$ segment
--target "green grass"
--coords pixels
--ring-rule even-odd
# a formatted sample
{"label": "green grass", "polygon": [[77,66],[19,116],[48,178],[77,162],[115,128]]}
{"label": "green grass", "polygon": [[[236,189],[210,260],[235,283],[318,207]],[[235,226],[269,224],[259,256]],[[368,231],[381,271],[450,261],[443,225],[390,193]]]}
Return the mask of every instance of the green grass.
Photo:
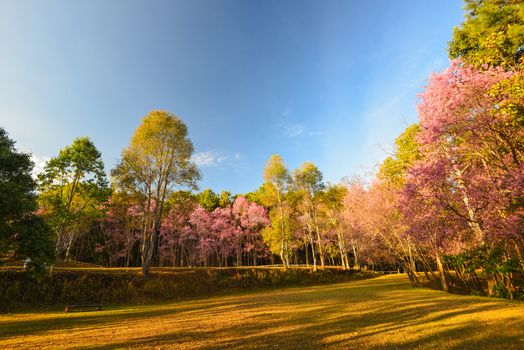
{"label": "green grass", "polygon": [[39,313],[24,313],[0,315],[0,349],[6,349],[117,349],[121,348],[182,349],[319,349],[524,349],[524,303],[481,297],[454,295],[423,288],[411,288],[405,275],[391,275],[372,279],[320,286],[282,289],[222,296],[168,304],[110,308],[104,311],[65,313],[61,310]]}

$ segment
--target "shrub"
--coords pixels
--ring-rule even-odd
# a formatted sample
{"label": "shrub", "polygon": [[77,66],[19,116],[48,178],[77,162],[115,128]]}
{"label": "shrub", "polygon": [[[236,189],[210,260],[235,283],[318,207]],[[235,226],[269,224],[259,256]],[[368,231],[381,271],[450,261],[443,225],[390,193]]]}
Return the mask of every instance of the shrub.
{"label": "shrub", "polygon": [[19,270],[0,270],[0,311],[24,307],[38,307],[58,305],[91,303],[118,304],[130,304],[182,299],[208,295],[218,292],[263,288],[338,282],[368,277],[372,275],[360,272],[331,269],[313,273],[308,269],[246,268],[176,269],[154,269],[149,279],[145,280],[138,274],[138,270],[102,269],[55,270],[52,274],[36,277],[27,271]]}

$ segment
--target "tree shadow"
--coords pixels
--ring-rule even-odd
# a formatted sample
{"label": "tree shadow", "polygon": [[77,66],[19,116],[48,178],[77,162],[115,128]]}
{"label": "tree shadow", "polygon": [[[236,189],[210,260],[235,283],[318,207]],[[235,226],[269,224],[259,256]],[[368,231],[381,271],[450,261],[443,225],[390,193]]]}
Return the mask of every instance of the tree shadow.
{"label": "tree shadow", "polygon": [[[0,322],[0,339],[27,335],[31,336],[58,330],[73,329],[71,336],[83,332],[78,328],[94,327],[100,331],[99,344],[71,346],[80,349],[160,348],[186,348],[207,350],[227,348],[234,349],[320,349],[431,349],[524,349],[524,304],[481,297],[459,296],[422,289],[412,289],[406,281],[397,277],[376,279],[325,286],[318,286],[299,289],[284,289],[267,292],[223,297],[163,306],[127,309],[105,315],[83,315],[51,318],[33,321]],[[130,340],[112,340],[103,336],[116,328],[139,323],[147,327],[148,323],[164,319],[168,324],[160,333],[144,336],[131,334]],[[506,313],[503,318],[486,321],[476,319],[474,315],[487,312],[495,314],[500,311]],[[224,315],[237,322],[209,325],[203,320],[214,320]]]}

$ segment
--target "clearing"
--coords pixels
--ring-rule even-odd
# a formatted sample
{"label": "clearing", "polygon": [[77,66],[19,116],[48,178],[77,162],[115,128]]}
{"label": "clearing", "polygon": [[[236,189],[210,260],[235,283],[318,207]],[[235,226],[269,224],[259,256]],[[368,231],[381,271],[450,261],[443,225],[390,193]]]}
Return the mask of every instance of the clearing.
{"label": "clearing", "polygon": [[22,313],[0,315],[0,349],[117,349],[121,348],[190,349],[390,349],[524,349],[524,303],[483,297],[453,295],[434,290],[410,287],[405,275],[390,275],[373,279],[328,285],[246,293],[158,305],[107,308],[103,311],[64,313],[62,309],[58,311]]}

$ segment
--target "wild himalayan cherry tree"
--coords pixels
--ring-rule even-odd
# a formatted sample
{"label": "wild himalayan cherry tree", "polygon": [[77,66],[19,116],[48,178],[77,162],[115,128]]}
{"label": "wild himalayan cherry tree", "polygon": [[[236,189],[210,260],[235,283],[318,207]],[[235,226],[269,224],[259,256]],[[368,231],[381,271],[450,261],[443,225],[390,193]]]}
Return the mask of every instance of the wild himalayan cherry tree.
{"label": "wild himalayan cherry tree", "polygon": [[[417,285],[419,280],[416,274],[415,262],[417,254],[417,250],[411,239],[405,234],[407,229],[400,211],[400,198],[398,190],[394,187],[382,182],[376,181],[367,190],[360,182],[350,184],[344,200],[344,224],[348,231],[353,245],[360,245],[360,249],[369,257],[375,255],[379,252],[383,252],[383,257],[377,256],[375,258],[384,259],[393,258],[396,263],[401,264],[413,285]],[[389,252],[389,257],[384,252]]]}
{"label": "wild himalayan cherry tree", "polygon": [[124,266],[129,267],[130,265],[131,254],[134,247],[140,242],[141,234],[141,224],[143,220],[143,211],[138,204],[133,204],[133,201],[127,197],[123,197],[119,194],[115,194],[108,199],[106,215],[101,221],[105,240],[104,244],[98,247],[98,252],[104,252],[108,255],[109,266],[114,266],[119,260],[123,260]]}
{"label": "wild himalayan cherry tree", "polygon": [[[412,237],[431,246],[440,269],[442,255],[460,250],[477,248],[486,244],[490,246],[501,244],[514,253],[521,254],[523,239],[521,230],[523,213],[522,199],[524,187],[523,174],[524,131],[522,127],[522,109],[524,105],[522,73],[487,67],[478,70],[456,59],[443,73],[432,75],[425,90],[420,96],[420,103],[418,107],[421,129],[418,135],[422,156],[409,172],[404,193],[404,214],[411,228]],[[446,289],[446,281],[442,280],[442,286]]]}
{"label": "wild himalayan cherry tree", "polygon": [[263,207],[253,202],[248,202],[246,198],[242,196],[238,196],[235,200],[232,207],[232,214],[234,218],[236,226],[240,233],[237,237],[237,243],[238,247],[243,247],[243,249],[237,248],[237,264],[241,263],[242,259],[238,252],[241,251],[251,257],[252,264],[257,266],[257,259],[267,256],[268,252],[267,248],[262,239],[261,234],[262,229],[270,224],[266,211]]}
{"label": "wild himalayan cherry tree", "polygon": [[256,265],[258,258],[267,256],[267,248],[261,238],[261,230],[270,223],[264,207],[252,202],[248,202],[243,196],[238,196],[232,206],[218,207],[211,212],[198,205],[189,210],[182,208],[179,204],[173,207],[162,224],[160,239],[160,251],[163,260],[170,261],[173,266],[228,266],[229,262],[234,260],[236,265],[240,266],[246,263]]}

